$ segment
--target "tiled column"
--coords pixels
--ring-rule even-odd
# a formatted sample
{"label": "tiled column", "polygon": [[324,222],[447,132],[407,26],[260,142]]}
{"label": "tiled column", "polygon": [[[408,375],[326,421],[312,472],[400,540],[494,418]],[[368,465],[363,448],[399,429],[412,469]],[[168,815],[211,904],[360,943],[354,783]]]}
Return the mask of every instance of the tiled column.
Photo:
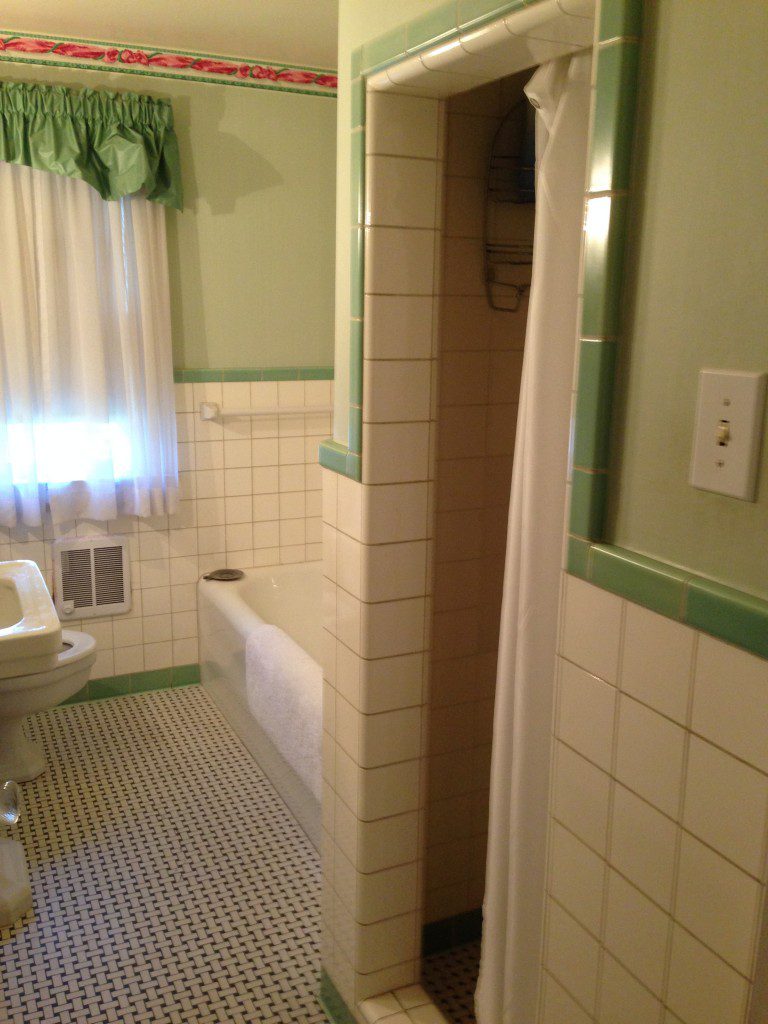
{"label": "tiled column", "polygon": [[419,981],[422,915],[425,770],[424,706],[426,699],[425,667],[430,615],[431,480],[433,475],[434,294],[442,166],[439,159],[439,104],[436,100],[369,93],[367,123],[366,285],[362,421],[363,483],[324,470],[325,621],[327,632],[324,704],[324,965],[350,1010],[367,997]]}

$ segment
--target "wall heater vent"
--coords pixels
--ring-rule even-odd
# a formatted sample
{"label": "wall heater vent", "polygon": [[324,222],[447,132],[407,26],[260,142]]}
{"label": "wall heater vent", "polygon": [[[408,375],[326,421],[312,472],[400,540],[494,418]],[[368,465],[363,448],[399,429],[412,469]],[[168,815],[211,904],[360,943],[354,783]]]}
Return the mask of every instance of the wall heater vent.
{"label": "wall heater vent", "polygon": [[54,549],[55,577],[54,582],[55,605],[61,620],[87,618],[120,614],[129,611],[131,606],[130,568],[128,542],[126,538],[114,537],[93,537],[55,542]]}

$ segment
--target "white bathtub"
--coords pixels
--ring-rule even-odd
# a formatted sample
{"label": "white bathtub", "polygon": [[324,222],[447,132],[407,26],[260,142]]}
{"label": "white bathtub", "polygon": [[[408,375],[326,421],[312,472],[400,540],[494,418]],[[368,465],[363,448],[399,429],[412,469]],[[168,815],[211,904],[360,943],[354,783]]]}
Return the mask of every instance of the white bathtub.
{"label": "white bathtub", "polygon": [[[245,570],[245,578],[238,581],[199,581],[198,600],[201,675],[203,685],[244,744],[248,748],[316,847],[320,837],[320,810],[318,800],[290,765],[250,710],[246,685],[246,646],[249,636],[264,623],[274,624],[284,631],[319,665],[323,633],[321,613],[322,562],[310,562],[290,565]],[[307,685],[322,687],[318,670],[318,681]]]}

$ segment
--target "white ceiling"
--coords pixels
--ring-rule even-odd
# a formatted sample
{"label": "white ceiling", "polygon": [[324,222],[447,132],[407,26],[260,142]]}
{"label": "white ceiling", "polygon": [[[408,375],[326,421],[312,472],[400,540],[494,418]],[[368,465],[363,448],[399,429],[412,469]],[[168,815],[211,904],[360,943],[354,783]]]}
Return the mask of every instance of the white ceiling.
{"label": "white ceiling", "polygon": [[22,33],[37,33],[75,38],[143,44],[157,48],[176,48],[226,56],[258,58],[275,62],[311,65],[328,69],[337,67],[337,0],[3,0],[0,10],[0,28]]}

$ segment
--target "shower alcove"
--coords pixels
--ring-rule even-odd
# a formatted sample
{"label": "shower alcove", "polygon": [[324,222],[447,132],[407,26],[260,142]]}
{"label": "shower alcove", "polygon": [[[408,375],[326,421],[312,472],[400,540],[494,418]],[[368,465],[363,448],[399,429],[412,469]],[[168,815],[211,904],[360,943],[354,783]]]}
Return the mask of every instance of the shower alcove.
{"label": "shower alcove", "polygon": [[[531,252],[533,205],[488,202],[489,155],[503,117],[523,99],[522,88],[536,64],[592,45],[592,4],[545,1],[464,34],[459,40],[362,75],[352,68],[352,207],[349,406],[336,404],[336,440],[323,448],[325,614],[323,798],[323,993],[334,1020],[374,1022],[400,1011],[425,1022],[445,1020],[420,984],[423,952],[440,951],[478,937],[484,882],[493,700],[513,449],[527,308],[525,290],[491,288],[498,310],[489,304],[485,252]],[[531,269],[520,259],[497,274],[525,286]],[[362,52],[365,69],[381,62]]]}

